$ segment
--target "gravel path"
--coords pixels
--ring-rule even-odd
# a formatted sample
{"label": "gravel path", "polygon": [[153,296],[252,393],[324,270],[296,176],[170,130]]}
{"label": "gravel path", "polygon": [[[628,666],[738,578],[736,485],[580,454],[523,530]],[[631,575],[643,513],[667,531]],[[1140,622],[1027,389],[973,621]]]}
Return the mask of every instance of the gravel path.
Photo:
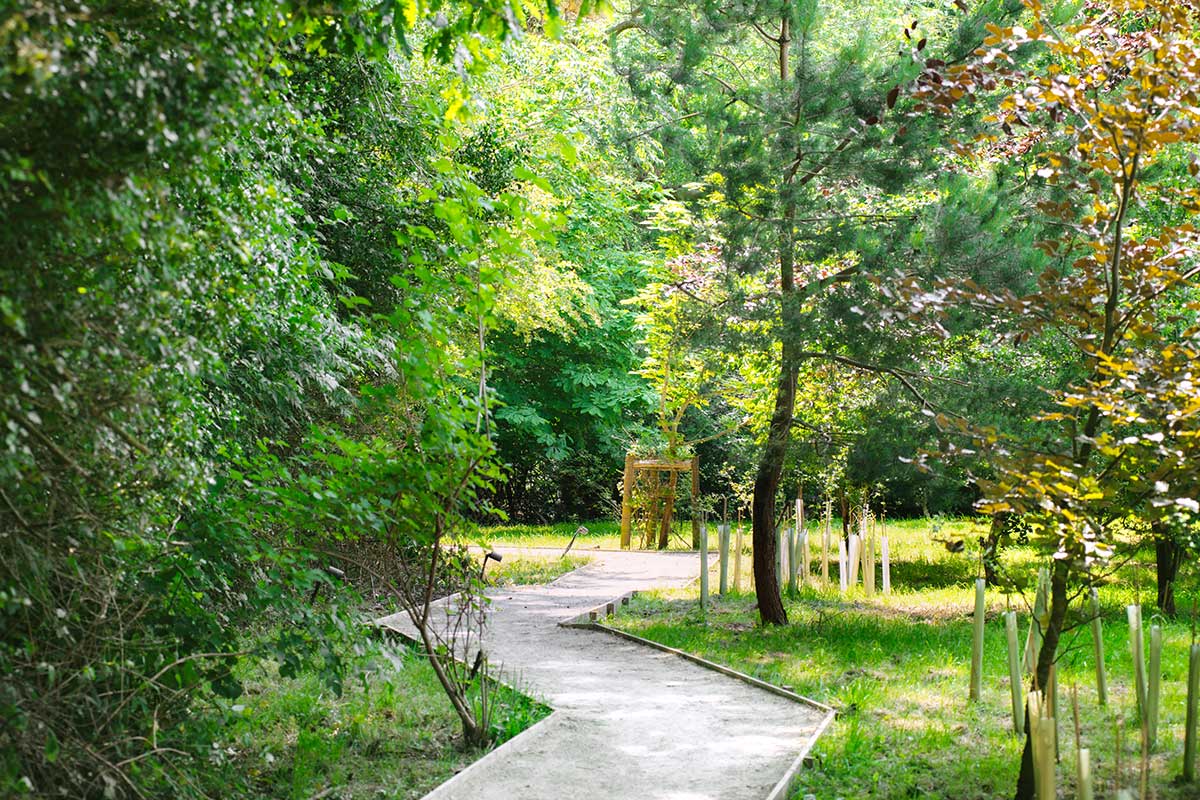
{"label": "gravel path", "polygon": [[[493,667],[501,666],[503,678],[547,702],[556,713],[481,759],[427,796],[427,800],[617,800],[762,800],[768,797],[823,728],[826,713],[666,653],[601,632],[560,627],[560,623],[636,589],[686,586],[699,572],[695,554],[587,551],[592,563],[547,585],[495,590],[492,597],[484,643]],[[411,630],[407,618],[397,615],[379,621],[402,632]]]}

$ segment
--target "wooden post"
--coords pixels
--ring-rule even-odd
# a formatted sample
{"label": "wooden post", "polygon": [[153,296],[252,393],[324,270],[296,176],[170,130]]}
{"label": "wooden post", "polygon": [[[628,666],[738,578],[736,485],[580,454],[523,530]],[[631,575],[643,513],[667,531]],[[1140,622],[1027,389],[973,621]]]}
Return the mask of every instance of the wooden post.
{"label": "wooden post", "polygon": [[863,575],[864,587],[867,596],[870,597],[874,595],[875,589],[875,538],[873,528],[864,539]]}
{"label": "wooden post", "polygon": [[755,517],[752,503],[749,508],[749,528],[751,532],[750,542],[751,558],[750,562],[751,566],[749,573],[749,578],[748,582],[750,591],[753,592],[756,590],[756,581],[753,568],[753,557],[755,550],[752,532]]}
{"label": "wooden post", "polygon": [[623,492],[620,537],[620,547],[625,550],[630,548],[632,509],[632,498],[634,471],[634,456],[631,452],[626,454],[623,482]]}
{"label": "wooden post", "polygon": [[1094,586],[1090,591],[1091,631],[1093,636],[1097,687],[1099,706],[1107,706],[1106,679],[1104,657],[1104,650],[1098,593]]}
{"label": "wooden post", "polygon": [[1077,800],[1094,800],[1093,780],[1092,778],[1090,760],[1090,750],[1087,748],[1081,748],[1078,752],[1078,785]]}
{"label": "wooden post", "polygon": [[691,498],[692,508],[693,547],[699,547],[700,528],[701,522],[699,508],[700,496],[698,455],[693,455],[691,460],[692,494]]}
{"label": "wooden post", "polygon": [[861,558],[861,538],[856,534],[851,534],[849,538],[849,543],[848,586],[856,586],[859,580],[859,566]]}
{"label": "wooden post", "polygon": [[777,583],[780,587],[784,586],[785,564],[785,559],[786,555],[784,547],[785,537],[784,528],[781,524],[777,529],[777,554],[776,573]]}
{"label": "wooden post", "polygon": [[654,469],[646,469],[647,479],[646,483],[651,484],[653,488],[649,490],[649,498],[646,512],[645,527],[641,548],[646,550],[654,548],[656,532],[655,524],[658,519],[660,503],[660,492],[662,473]]}
{"label": "wooden post", "polygon": [[741,513],[741,508],[739,504],[737,515],[736,545],[734,552],[733,587],[735,592],[740,592],[741,565],[743,542],[743,537]]}
{"label": "wooden post", "polygon": [[1049,573],[1045,567],[1038,569],[1038,581],[1030,628],[1026,641],[1024,656],[1024,665],[1026,672],[1032,673],[1036,668],[1036,661],[1041,647],[1043,627],[1047,620],[1047,600],[1049,585]]}
{"label": "wooden post", "polygon": [[1156,745],[1156,738],[1159,714],[1161,677],[1162,631],[1159,625],[1155,624],[1151,627],[1150,636],[1149,673],[1148,679],[1146,715],[1147,741],[1149,750],[1153,751]]}
{"label": "wooden post", "polygon": [[1146,677],[1140,605],[1132,604],[1127,607],[1127,616],[1129,627],[1129,645],[1135,673],[1135,693],[1138,715],[1144,729],[1146,718]]}
{"label": "wooden post", "polygon": [[728,570],[730,531],[728,523],[719,526],[719,559],[720,563],[719,570],[719,595],[725,595],[728,590]]}
{"label": "wooden post", "polygon": [[848,557],[845,540],[839,536],[838,543],[839,589],[844,594],[848,588]]}
{"label": "wooden post", "polygon": [[709,588],[708,581],[708,567],[707,560],[708,550],[707,531],[706,524],[703,520],[699,520],[699,543],[700,565],[700,604],[702,608],[706,607],[708,598],[708,592]]}
{"label": "wooden post", "polygon": [[679,472],[671,469],[665,507],[662,515],[657,546],[659,550],[665,550],[669,548],[670,527],[673,517]]}
{"label": "wooden post", "polygon": [[1190,648],[1189,655],[1184,746],[1183,779],[1188,782],[1194,781],[1196,764],[1198,712],[1200,712],[1200,644],[1193,643]]}
{"label": "wooden post", "polygon": [[881,537],[882,578],[883,593],[890,596],[891,590],[890,563],[889,541],[885,530]]}
{"label": "wooden post", "polygon": [[976,578],[975,583],[975,598],[971,668],[969,699],[977,702],[981,699],[982,687],[982,672],[984,641],[985,607],[985,589],[986,581],[982,578]]}
{"label": "wooden post", "polygon": [[822,543],[822,580],[826,585],[829,581],[829,556],[831,540],[831,520],[832,500],[827,498],[826,501]]}
{"label": "wooden post", "polygon": [[795,559],[796,547],[796,539],[794,526],[786,529],[786,544],[787,552],[786,556],[788,581],[787,586],[788,592],[794,594],[797,590],[797,570],[798,566]]}
{"label": "wooden post", "polygon": [[1007,611],[1005,615],[1005,624],[1008,649],[1008,661],[1014,731],[1018,736],[1023,733],[1022,680],[1021,676],[1020,653],[1018,646],[1017,616],[1015,611]]}
{"label": "wooden post", "polygon": [[1047,715],[1046,703],[1041,692],[1036,690],[1029,693],[1029,712],[1030,718],[1035,789],[1038,800],[1056,800],[1056,764],[1054,752],[1054,718]]}
{"label": "wooden post", "polygon": [[809,539],[809,535],[806,529],[801,529],[801,531],[797,545],[800,552],[801,576],[803,581],[806,585],[811,583],[811,560]]}
{"label": "wooden post", "polygon": [[1058,725],[1060,704],[1059,683],[1057,679],[1057,663],[1052,663],[1049,671],[1047,691],[1044,695],[1044,703],[1048,711],[1048,717],[1054,719],[1052,743],[1052,757],[1057,761],[1059,757],[1059,729]]}

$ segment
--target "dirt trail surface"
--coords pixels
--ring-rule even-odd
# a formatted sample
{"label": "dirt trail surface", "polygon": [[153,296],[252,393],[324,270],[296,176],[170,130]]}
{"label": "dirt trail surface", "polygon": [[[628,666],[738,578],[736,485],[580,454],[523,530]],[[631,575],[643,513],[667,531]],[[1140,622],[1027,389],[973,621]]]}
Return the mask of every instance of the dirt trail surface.
{"label": "dirt trail surface", "polygon": [[[826,713],[666,653],[598,631],[560,627],[560,623],[636,589],[685,586],[699,574],[696,554],[586,551],[592,563],[547,585],[493,590],[484,641],[493,668],[501,664],[502,677],[551,705],[556,713],[478,761],[428,795],[428,800],[750,800],[766,799],[818,733]],[[402,632],[412,632],[407,617],[398,615],[379,621]]]}

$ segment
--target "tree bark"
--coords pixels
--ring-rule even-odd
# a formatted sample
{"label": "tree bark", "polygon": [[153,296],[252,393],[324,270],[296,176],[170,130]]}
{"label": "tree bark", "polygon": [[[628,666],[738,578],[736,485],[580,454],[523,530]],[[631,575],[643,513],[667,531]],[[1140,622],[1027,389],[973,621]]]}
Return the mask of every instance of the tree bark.
{"label": "tree bark", "polygon": [[[1067,580],[1070,567],[1066,560],[1056,560],[1051,577],[1051,598],[1048,623],[1043,633],[1044,638],[1038,656],[1037,667],[1031,682],[1031,690],[1047,687],[1050,671],[1055,660],[1056,652],[1068,606]],[[1034,800],[1035,795],[1030,728],[1029,706],[1027,700],[1025,710],[1025,742],[1021,759],[1021,766],[1014,800]]]}
{"label": "tree bark", "polygon": [[988,586],[996,586],[997,576],[996,568],[999,560],[999,552],[1006,525],[1011,517],[1011,512],[999,512],[993,515],[988,535],[983,542],[983,555],[982,559],[985,575],[985,581]]}
{"label": "tree bark", "polygon": [[1185,550],[1161,525],[1155,524],[1153,528],[1155,536],[1155,544],[1157,591],[1157,606],[1161,613],[1169,617],[1176,617],[1175,584],[1179,568],[1184,560]]}
{"label": "tree bark", "polygon": [[797,370],[790,356],[790,347],[785,343],[776,396],[775,408],[770,424],[767,442],[759,462],[753,493],[753,566],[759,614],[763,624],[787,624],[787,617],[776,576],[777,540],[774,527],[775,511],[775,500],[782,472],[794,408],[797,374]]}

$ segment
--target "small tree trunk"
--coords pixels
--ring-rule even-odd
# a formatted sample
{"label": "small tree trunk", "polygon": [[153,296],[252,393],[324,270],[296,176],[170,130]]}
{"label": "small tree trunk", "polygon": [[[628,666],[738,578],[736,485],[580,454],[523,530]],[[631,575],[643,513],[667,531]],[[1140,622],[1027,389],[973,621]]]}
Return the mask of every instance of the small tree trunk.
{"label": "small tree trunk", "polygon": [[1184,548],[1162,527],[1158,523],[1154,524],[1157,589],[1157,607],[1166,617],[1176,617],[1175,586],[1177,575],[1185,554]]}
{"label": "small tree trunk", "polygon": [[[1045,689],[1049,681],[1050,671],[1055,659],[1057,647],[1068,607],[1067,579],[1070,565],[1065,561],[1056,559],[1051,578],[1051,591],[1049,620],[1045,631],[1030,689],[1038,688]],[[1014,800],[1034,800],[1035,790],[1033,770],[1031,730],[1028,702],[1025,704],[1025,727],[1026,737],[1021,759],[1021,766]]]}
{"label": "small tree trunk", "polygon": [[988,535],[984,541],[982,560],[985,574],[985,579],[988,586],[995,586],[997,579],[996,567],[998,562],[1000,545],[1004,530],[1010,516],[1009,512],[1000,512],[993,515]]}
{"label": "small tree trunk", "polygon": [[669,546],[669,538],[670,528],[673,516],[677,487],[678,472],[672,471],[670,477],[669,487],[664,514],[661,521],[658,544],[658,550],[666,550]]}

